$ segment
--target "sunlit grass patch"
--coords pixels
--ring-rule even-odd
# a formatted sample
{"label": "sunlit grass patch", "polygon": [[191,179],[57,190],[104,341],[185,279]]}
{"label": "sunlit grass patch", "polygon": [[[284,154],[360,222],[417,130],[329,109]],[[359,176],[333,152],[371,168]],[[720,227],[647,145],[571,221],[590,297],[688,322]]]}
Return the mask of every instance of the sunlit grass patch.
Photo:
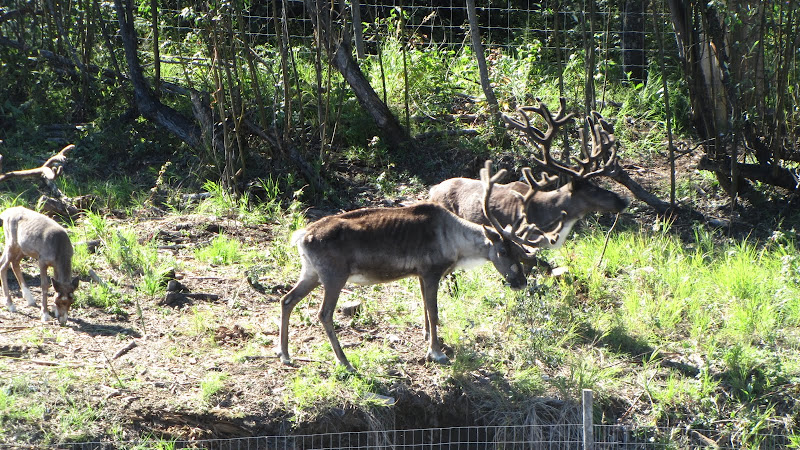
{"label": "sunlit grass patch", "polygon": [[312,363],[302,366],[289,381],[287,392],[284,396],[284,402],[294,414],[293,419],[299,421],[309,419],[326,412],[332,407],[362,407],[372,405],[385,405],[386,399],[379,397],[382,383],[378,376],[387,370],[387,365],[395,361],[391,358],[385,359],[374,350],[352,351],[351,363],[357,368],[358,373],[350,373],[342,366],[337,364],[331,368],[327,363]]}
{"label": "sunlit grass patch", "polygon": [[226,387],[226,382],[229,378],[229,374],[219,371],[211,371],[206,373],[199,383],[199,394],[200,398],[204,404],[210,404],[214,398],[222,393]]}
{"label": "sunlit grass patch", "polygon": [[220,234],[217,236],[206,246],[195,249],[195,257],[200,261],[217,265],[229,265],[244,262],[252,256],[248,252],[243,249],[240,241]]}
{"label": "sunlit grass patch", "polygon": [[[16,376],[3,381],[0,385],[0,425],[13,421],[25,421],[34,422],[42,419],[45,413],[45,405],[40,402],[35,400],[36,387],[30,383],[33,381],[21,376]],[[0,426],[0,430],[4,428]],[[2,436],[2,430],[0,436]]]}

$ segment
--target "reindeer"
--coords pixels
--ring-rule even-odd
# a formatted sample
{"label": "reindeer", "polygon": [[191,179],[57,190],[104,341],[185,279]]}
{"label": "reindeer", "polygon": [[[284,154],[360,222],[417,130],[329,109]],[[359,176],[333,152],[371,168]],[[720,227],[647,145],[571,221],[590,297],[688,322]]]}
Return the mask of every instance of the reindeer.
{"label": "reindeer", "polygon": [[[611,175],[617,168],[616,146],[612,126],[596,112],[586,118],[591,130],[591,149],[587,146],[581,130],[583,159],[578,160],[576,165],[570,165],[553,157],[550,152],[552,141],[559,129],[574,118],[572,113],[565,114],[565,99],[561,97],[561,106],[555,117],[541,101],[538,106],[528,106],[517,109],[522,121],[503,115],[504,120],[513,128],[523,131],[541,155],[532,154],[533,161],[545,171],[555,172],[554,176],[543,172],[541,179],[536,179],[528,166],[522,169],[525,182],[518,181],[497,185],[490,200],[489,209],[502,226],[513,223],[521,218],[530,224],[545,224],[558,219],[562,212],[566,212],[558,240],[554,242],[543,242],[542,248],[557,248],[561,246],[576,223],[588,214],[594,212],[620,212],[627,207],[628,201],[614,192],[601,188],[589,180],[600,175]],[[481,197],[483,188],[481,181],[465,178],[452,178],[432,187],[429,194],[429,200],[440,204],[457,215],[478,224],[489,224]],[[533,126],[527,112],[535,112],[543,118],[547,126],[545,132]],[[558,189],[545,190],[559,179],[557,175],[565,175],[570,181]],[[537,259],[533,262],[549,270],[550,264]]]}
{"label": "reindeer", "polygon": [[8,287],[7,272],[10,265],[19,284],[23,297],[30,306],[35,306],[36,302],[24,278],[20,268],[20,261],[25,256],[38,259],[41,281],[42,298],[41,307],[41,320],[45,322],[51,320],[47,308],[48,290],[52,280],[48,275],[48,268],[53,267],[52,284],[56,292],[54,313],[61,326],[66,325],[68,311],[74,300],[73,295],[78,286],[78,278],[71,279],[73,248],[65,229],[49,217],[23,207],[18,206],[6,209],[0,216],[0,224],[4,228],[5,244],[3,254],[0,258],[0,279],[5,300],[9,311],[15,312],[16,308],[11,300]]}
{"label": "reindeer", "polygon": [[[425,312],[425,329],[429,344],[426,358],[445,365],[449,360],[441,349],[437,334],[438,316],[437,292],[441,278],[457,268],[468,268],[490,260],[512,289],[523,289],[527,281],[519,262],[532,260],[537,247],[546,241],[556,242],[561,226],[559,222],[548,232],[520,221],[502,228],[495,219],[491,221],[492,229],[460,218],[436,203],[424,202],[413,205],[394,208],[367,208],[326,217],[293,234],[292,243],[297,246],[302,262],[300,277],[295,285],[281,300],[280,346],[277,350],[283,363],[291,364],[288,349],[288,329],[290,315],[295,306],[315,288],[322,284],[324,296],[318,315],[339,363],[353,370],[342,350],[334,330],[332,316],[341,291],[346,283],[377,284],[413,276],[419,277]],[[487,201],[495,181],[504,175],[504,169],[492,177],[486,169],[482,174]],[[493,219],[492,212],[486,214]]]}

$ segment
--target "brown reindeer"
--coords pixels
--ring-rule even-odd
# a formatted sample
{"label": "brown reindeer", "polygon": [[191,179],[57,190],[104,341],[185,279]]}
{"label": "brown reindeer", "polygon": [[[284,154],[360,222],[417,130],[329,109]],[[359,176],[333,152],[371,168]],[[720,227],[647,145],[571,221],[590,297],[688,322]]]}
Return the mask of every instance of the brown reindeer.
{"label": "brown reindeer", "polygon": [[4,229],[5,243],[3,254],[0,260],[0,279],[4,296],[8,309],[12,312],[17,311],[9,295],[7,275],[8,268],[11,267],[19,284],[23,297],[30,306],[35,306],[36,302],[24,279],[20,266],[21,259],[27,256],[38,260],[40,272],[42,296],[41,307],[41,321],[50,321],[50,316],[47,308],[48,290],[52,280],[48,275],[48,268],[53,267],[52,284],[56,292],[54,313],[61,325],[66,325],[68,311],[74,301],[73,294],[79,283],[78,277],[72,279],[72,264],[73,248],[65,229],[51,218],[18,205],[7,209],[0,214],[0,223]]}
{"label": "brown reindeer", "polygon": [[[572,165],[563,162],[552,156],[550,151],[553,139],[560,128],[573,119],[573,113],[565,114],[565,99],[561,98],[561,107],[554,118],[544,103],[517,109],[523,121],[504,116],[509,126],[524,132],[536,151],[532,155],[533,162],[552,175],[544,173],[541,179],[535,179],[530,168],[523,168],[524,182],[516,181],[495,186],[489,208],[501,225],[511,224],[522,218],[529,224],[547,224],[559,219],[564,211],[563,227],[556,242],[544,242],[541,247],[556,248],[561,246],[577,221],[592,212],[620,212],[627,207],[628,201],[615,193],[595,185],[590,179],[602,175],[609,175],[617,168],[616,147],[612,127],[597,112],[586,118],[591,130],[591,148],[587,145],[581,131],[582,148],[584,157]],[[483,185],[481,181],[467,178],[451,178],[431,187],[429,200],[439,203],[459,216],[478,224],[489,224],[482,200]],[[543,118],[547,126],[545,132],[533,126],[527,112],[535,112]],[[555,189],[547,190],[558,178],[556,174],[568,176],[569,182]],[[548,263],[537,260],[537,264],[550,268]]]}
{"label": "brown reindeer", "polygon": [[[342,288],[348,282],[360,284],[378,284],[412,276],[419,277],[424,305],[426,335],[429,341],[428,359],[447,364],[448,359],[441,349],[437,334],[438,316],[437,292],[441,278],[457,268],[467,268],[489,260],[513,289],[522,289],[527,285],[520,261],[530,261],[536,248],[546,241],[558,240],[559,223],[549,232],[520,222],[501,228],[494,221],[492,229],[462,219],[435,203],[425,202],[406,207],[361,209],[324,218],[294,233],[292,241],[297,246],[302,262],[300,277],[296,284],[281,300],[280,344],[278,353],[283,363],[290,364],[288,345],[289,318],[294,307],[316,287],[323,285],[324,297],[318,315],[339,363],[352,370],[335,334],[332,316]],[[485,192],[488,199],[493,182],[503,175],[503,170],[492,178],[487,170],[484,175]]]}

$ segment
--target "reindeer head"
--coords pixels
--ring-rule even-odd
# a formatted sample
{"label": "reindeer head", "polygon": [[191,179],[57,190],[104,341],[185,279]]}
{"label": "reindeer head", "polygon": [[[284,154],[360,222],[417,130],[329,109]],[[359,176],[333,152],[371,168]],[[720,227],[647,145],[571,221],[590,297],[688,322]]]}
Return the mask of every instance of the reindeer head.
{"label": "reindeer head", "polygon": [[76,277],[70,282],[61,282],[53,278],[52,281],[52,285],[56,293],[55,300],[54,299],[55,306],[54,313],[58,320],[61,326],[66,324],[69,310],[74,301],[74,292],[77,288],[80,280]]}
{"label": "reindeer head", "polygon": [[493,228],[484,227],[485,236],[493,243],[490,256],[490,260],[513,289],[523,289],[526,285],[526,274],[522,263],[533,263],[537,259],[535,255],[539,247],[546,243],[555,243],[558,239],[566,213],[562,211],[561,216],[553,223],[546,226],[550,231],[546,232],[534,224],[525,223],[523,213],[514,224],[502,227],[497,219],[491,211],[489,204],[492,188],[496,181],[503,177],[506,173],[505,169],[501,169],[497,174],[491,176],[491,160],[486,160],[484,168],[479,172],[484,186],[483,211]]}

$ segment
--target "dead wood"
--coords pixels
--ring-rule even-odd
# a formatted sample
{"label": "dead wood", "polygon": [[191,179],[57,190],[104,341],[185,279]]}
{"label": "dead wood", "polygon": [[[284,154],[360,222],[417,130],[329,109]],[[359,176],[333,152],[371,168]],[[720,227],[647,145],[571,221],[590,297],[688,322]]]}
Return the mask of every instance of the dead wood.
{"label": "dead wood", "polygon": [[102,285],[103,287],[107,287],[107,285],[99,276],[93,269],[89,269],[88,273],[90,278],[96,283]]}
{"label": "dead wood", "polygon": [[[66,162],[68,154],[76,147],[73,143],[65,147],[58,153],[47,160],[41,167],[14,171],[4,173],[0,173],[0,182],[15,178],[41,177],[51,181],[60,175],[63,169],[63,164]],[[2,171],[2,155],[0,155],[0,171]]]}
{"label": "dead wood", "polygon": [[138,345],[135,341],[131,341],[131,342],[121,349],[119,350],[113,355],[112,360],[115,360],[119,358],[134,348]]}
{"label": "dead wood", "polygon": [[82,241],[75,243],[75,246],[85,245],[89,254],[94,254],[103,242],[99,239],[90,240]]}
{"label": "dead wood", "polygon": [[74,222],[82,213],[82,211],[69,202],[69,198],[65,197],[61,199],[57,199],[46,196],[41,196],[37,203],[37,208],[44,214],[53,217],[60,217]]}

